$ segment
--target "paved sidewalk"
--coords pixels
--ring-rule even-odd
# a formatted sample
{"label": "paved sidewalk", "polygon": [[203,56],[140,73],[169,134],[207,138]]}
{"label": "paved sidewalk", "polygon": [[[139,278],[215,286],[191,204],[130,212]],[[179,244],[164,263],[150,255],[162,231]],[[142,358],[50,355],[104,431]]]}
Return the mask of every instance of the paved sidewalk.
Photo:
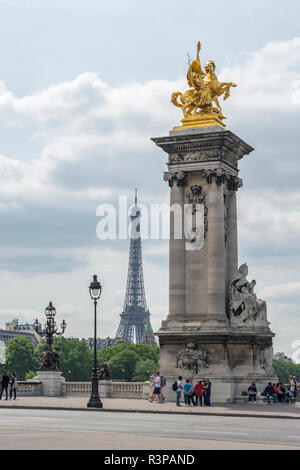
{"label": "paved sidewalk", "polygon": [[[150,402],[146,400],[136,399],[129,399],[106,398],[102,399],[104,407],[98,411],[114,411],[133,412],[156,413],[172,413],[183,414],[233,416],[283,418],[300,419],[300,403],[295,405],[285,404],[262,404],[258,405],[250,404],[217,404],[211,407],[186,407],[183,405],[180,407],[176,407],[175,403],[169,402],[164,403]],[[96,409],[86,407],[89,397],[19,397],[15,400],[0,400],[0,410],[2,407],[21,408],[62,409],[88,411]]]}

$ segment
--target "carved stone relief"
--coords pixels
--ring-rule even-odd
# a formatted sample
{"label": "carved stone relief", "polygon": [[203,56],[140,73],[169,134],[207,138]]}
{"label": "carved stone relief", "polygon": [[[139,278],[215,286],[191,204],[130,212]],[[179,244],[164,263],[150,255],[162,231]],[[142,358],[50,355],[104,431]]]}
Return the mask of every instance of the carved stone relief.
{"label": "carved stone relief", "polygon": [[193,372],[195,374],[197,374],[204,369],[209,367],[208,356],[208,351],[204,349],[200,348],[198,344],[188,343],[185,348],[179,351],[176,357],[176,368]]}
{"label": "carved stone relief", "polygon": [[208,211],[205,202],[205,196],[202,187],[199,185],[192,185],[186,195],[186,203],[184,209],[184,222],[185,226],[184,229],[186,241],[186,250],[199,250],[203,248],[205,239],[207,234],[207,215]]}

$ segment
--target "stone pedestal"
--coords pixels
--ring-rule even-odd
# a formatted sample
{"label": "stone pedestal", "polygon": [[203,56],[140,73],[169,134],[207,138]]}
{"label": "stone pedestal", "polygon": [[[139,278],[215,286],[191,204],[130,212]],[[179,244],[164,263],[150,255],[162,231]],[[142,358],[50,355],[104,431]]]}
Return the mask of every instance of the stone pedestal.
{"label": "stone pedestal", "polygon": [[33,379],[39,381],[42,385],[42,396],[57,397],[64,395],[65,382],[65,378],[62,376],[62,372],[58,371],[38,371],[37,376]]}
{"label": "stone pedestal", "polygon": [[[272,365],[272,333],[267,322],[265,303],[258,300],[253,292],[255,284],[246,281],[246,273],[238,272],[237,211],[236,192],[243,184],[238,175],[238,161],[254,149],[230,131],[218,126],[169,131],[169,136],[151,139],[169,155],[168,171],[163,177],[169,183],[171,210],[170,214],[169,277],[169,313],[158,332],[160,347],[160,371],[167,378],[166,399],[175,399],[171,386],[178,376],[210,379],[212,383],[212,400],[216,402],[232,402],[248,388],[251,382],[256,382],[260,392],[268,382],[276,380]],[[249,298],[238,308],[232,293],[244,296],[237,290],[244,281]],[[231,284],[236,276],[237,284]]]}
{"label": "stone pedestal", "polygon": [[99,380],[98,382],[99,392],[99,396],[102,398],[111,398],[113,395],[113,387],[112,380]]}

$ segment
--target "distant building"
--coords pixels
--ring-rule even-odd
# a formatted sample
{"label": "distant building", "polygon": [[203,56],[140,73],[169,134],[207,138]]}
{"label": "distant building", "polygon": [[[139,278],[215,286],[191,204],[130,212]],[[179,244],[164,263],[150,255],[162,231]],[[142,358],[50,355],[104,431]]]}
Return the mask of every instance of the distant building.
{"label": "distant building", "polygon": [[146,322],[145,329],[141,342],[141,344],[148,345],[157,345],[157,343],[154,335],[153,332],[150,321],[150,315],[149,313]]}
{"label": "distant building", "polygon": [[286,356],[285,353],[281,352],[278,352],[274,354],[273,359],[278,360],[280,360],[286,362],[292,362],[292,359]]}
{"label": "distant building", "polygon": [[[97,342],[96,349],[99,350],[103,349],[103,348],[116,346],[117,344],[124,343],[123,339],[121,338],[112,338],[108,337],[104,339],[102,338],[97,338]],[[84,339],[83,337],[82,341],[84,341],[87,345],[89,349],[93,350],[94,346],[94,338],[92,338]]]}
{"label": "distant building", "polygon": [[12,338],[23,336],[29,338],[32,342],[35,348],[39,344],[41,340],[41,336],[34,330],[34,324],[19,324],[17,317],[11,321],[5,324],[5,329],[0,329],[0,341],[4,342],[5,346],[7,346],[7,344]]}

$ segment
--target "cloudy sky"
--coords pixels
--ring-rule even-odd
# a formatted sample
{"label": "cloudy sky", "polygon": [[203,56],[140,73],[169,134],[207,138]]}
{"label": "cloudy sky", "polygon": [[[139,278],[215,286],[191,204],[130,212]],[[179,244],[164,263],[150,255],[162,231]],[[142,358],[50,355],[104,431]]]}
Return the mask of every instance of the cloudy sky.
{"label": "cloudy sky", "polygon": [[[242,161],[240,167],[245,186],[239,191],[239,259],[249,264],[249,277],[258,280],[257,294],[268,301],[269,320],[276,335],[275,350],[292,354],[292,341],[300,339],[300,216],[299,161],[300,73],[299,0],[255,0],[215,0],[210,4],[201,0],[191,0],[186,6],[179,0],[150,1],[138,0],[55,0],[44,2],[37,0],[0,0],[0,326],[15,316],[25,322],[41,316],[50,298],[57,308],[58,320],[65,318],[68,323],[67,336],[87,337],[92,335],[92,308],[87,289],[93,273],[98,273],[103,285],[100,315],[100,336],[115,335],[125,291],[128,256],[128,240],[99,240],[96,236],[97,208],[100,203],[116,203],[120,195],[133,197],[134,186],[139,188],[140,201],[145,204],[168,202],[168,186],[161,180],[167,156],[150,141],[150,137],[167,134],[181,120],[180,111],[170,104],[170,92],[186,87],[187,51],[194,56],[197,39],[202,41],[201,60],[215,59],[219,77],[239,84],[223,107],[229,129],[257,149]],[[146,299],[151,310],[153,327],[157,330],[168,309],[168,242],[160,240],[143,240]]]}

